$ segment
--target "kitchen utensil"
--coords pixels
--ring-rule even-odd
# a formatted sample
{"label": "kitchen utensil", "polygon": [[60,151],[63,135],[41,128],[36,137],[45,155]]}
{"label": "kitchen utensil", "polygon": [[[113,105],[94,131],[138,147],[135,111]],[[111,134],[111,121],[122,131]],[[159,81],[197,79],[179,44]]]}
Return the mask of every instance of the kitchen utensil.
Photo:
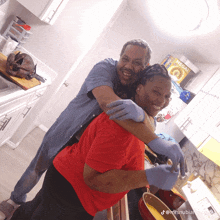
{"label": "kitchen utensil", "polygon": [[39,75],[35,73],[33,76],[34,78],[44,83],[46,80],[46,79]]}
{"label": "kitchen utensil", "polygon": [[36,73],[36,71],[37,63],[35,66],[35,72],[32,76],[32,78],[35,78],[40,81],[44,83],[46,80],[46,78],[44,78]]}
{"label": "kitchen utensil", "polygon": [[143,219],[144,220],[177,220],[177,218],[175,216],[167,206],[158,198],[152,194],[147,192],[146,192],[144,193],[143,193],[142,197],[139,201],[138,205],[139,211]]}
{"label": "kitchen utensil", "polygon": [[31,26],[30,26],[26,24],[21,25],[17,24],[17,26],[19,26],[23,28],[28,31],[31,29]]}
{"label": "kitchen utensil", "polygon": [[14,76],[10,76],[6,71],[6,67],[7,57],[1,53],[0,54],[0,71],[6,78],[15,83],[19,86],[25,90],[29,89],[41,84],[42,83],[35,78],[29,79],[31,80],[27,80],[24,78],[19,78]]}

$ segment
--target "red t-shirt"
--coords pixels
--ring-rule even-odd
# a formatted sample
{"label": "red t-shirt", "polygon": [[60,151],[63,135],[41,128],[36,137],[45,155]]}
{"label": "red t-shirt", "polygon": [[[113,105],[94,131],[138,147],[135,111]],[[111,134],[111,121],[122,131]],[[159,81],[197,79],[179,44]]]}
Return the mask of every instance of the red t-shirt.
{"label": "red t-shirt", "polygon": [[129,170],[144,170],[144,151],[145,147],[143,142],[111,120],[109,118],[104,112],[95,119],[91,123],[84,132],[80,139],[79,143],[67,147],[60,152],[53,161],[53,164],[60,174],[66,178],[68,182],[70,182],[78,196],[84,208],[90,215],[95,216],[96,212],[109,208],[118,202],[128,191],[114,194],[99,192],[88,187],[85,183],[83,177],[83,171],[85,163],[97,171],[101,173],[114,169]]}

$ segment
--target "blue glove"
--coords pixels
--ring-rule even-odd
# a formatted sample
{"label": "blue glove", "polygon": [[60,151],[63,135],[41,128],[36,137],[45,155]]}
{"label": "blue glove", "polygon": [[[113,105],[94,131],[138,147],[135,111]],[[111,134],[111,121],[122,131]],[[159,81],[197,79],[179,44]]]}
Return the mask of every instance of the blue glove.
{"label": "blue glove", "polygon": [[144,110],[131,100],[129,99],[125,99],[123,100],[119,100],[112,102],[106,106],[109,108],[112,108],[106,112],[107,115],[111,115],[110,117],[111,121],[113,119],[122,120],[131,119],[134,121],[139,122],[143,122],[145,117],[145,115]]}
{"label": "blue glove", "polygon": [[160,138],[156,138],[147,144],[150,149],[154,151],[156,153],[166,156],[171,160],[173,164],[172,167],[172,172],[173,170],[177,171],[178,170],[177,167],[180,162],[180,171],[182,176],[185,176],[185,166],[184,155],[179,145],[179,144],[169,141],[164,140]]}
{"label": "blue glove", "polygon": [[164,165],[159,165],[155,167],[148,169],[145,170],[146,175],[149,185],[152,185],[164,190],[171,190],[175,184],[177,180],[179,172],[179,169],[177,172],[173,172],[172,174],[171,169],[172,169],[170,165],[166,165],[162,164]]}

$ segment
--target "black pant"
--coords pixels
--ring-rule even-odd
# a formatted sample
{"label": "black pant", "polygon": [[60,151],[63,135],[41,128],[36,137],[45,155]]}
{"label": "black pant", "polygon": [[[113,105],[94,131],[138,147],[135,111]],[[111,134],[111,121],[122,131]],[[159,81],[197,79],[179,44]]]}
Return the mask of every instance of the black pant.
{"label": "black pant", "polygon": [[93,216],[89,215],[85,210],[82,205],[70,183],[57,171],[53,165],[51,165],[46,174],[45,179],[43,185],[41,189],[33,200],[25,203],[20,206],[15,212],[11,220],[92,220]]}

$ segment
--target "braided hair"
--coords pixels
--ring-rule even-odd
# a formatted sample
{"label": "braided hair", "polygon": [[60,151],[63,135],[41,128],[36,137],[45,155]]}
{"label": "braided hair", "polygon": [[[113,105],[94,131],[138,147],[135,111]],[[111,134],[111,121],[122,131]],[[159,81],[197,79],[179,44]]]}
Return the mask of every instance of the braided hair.
{"label": "braided hair", "polygon": [[171,80],[171,78],[167,70],[164,65],[157,64],[153,64],[155,65],[148,66],[142,71],[140,72],[138,77],[139,77],[136,83],[138,85],[140,84],[145,85],[147,80],[153,80],[154,76],[161,76],[167,79]]}
{"label": "braided hair", "polygon": [[141,70],[138,74],[137,80],[134,84],[130,85],[122,85],[118,76],[115,78],[114,83],[114,91],[116,95],[123,99],[130,99],[134,100],[134,97],[136,93],[137,86],[140,84],[145,85],[147,81],[153,81],[154,76],[161,76],[169,80],[171,80],[171,78],[167,70],[164,65],[157,64],[153,64],[155,65],[147,66],[142,72]]}

